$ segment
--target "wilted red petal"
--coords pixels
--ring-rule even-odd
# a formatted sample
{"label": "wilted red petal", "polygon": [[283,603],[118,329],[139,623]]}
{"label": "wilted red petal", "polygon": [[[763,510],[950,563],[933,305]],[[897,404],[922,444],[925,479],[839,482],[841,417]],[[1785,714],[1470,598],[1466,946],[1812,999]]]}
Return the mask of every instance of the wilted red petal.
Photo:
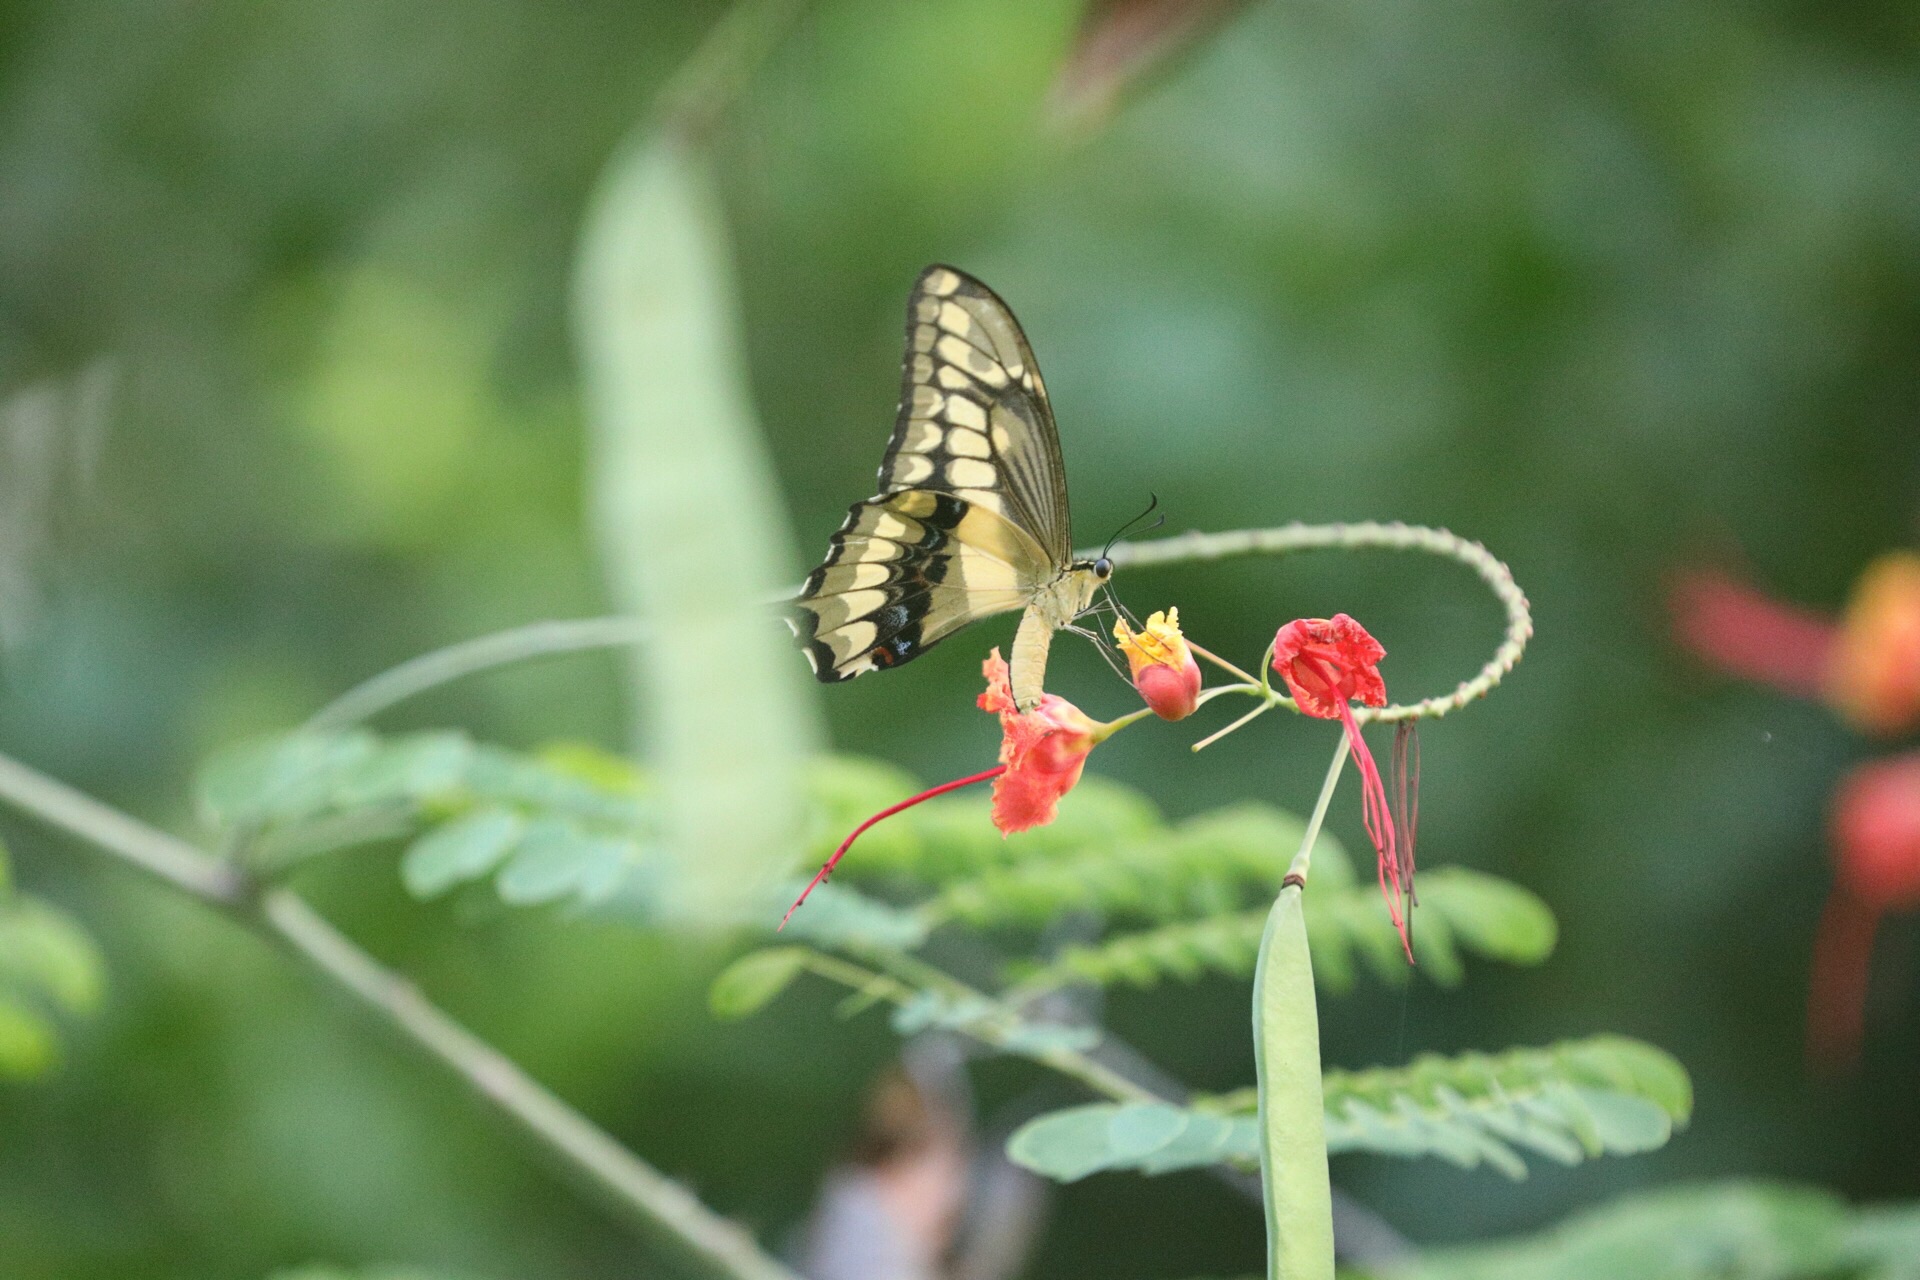
{"label": "wilted red petal", "polygon": [[1270,661],[1305,714],[1342,721],[1356,767],[1362,778],[1363,822],[1376,851],[1378,883],[1410,964],[1413,960],[1406,906],[1411,890],[1411,848],[1401,846],[1388,793],[1350,705],[1354,699],[1372,707],[1386,705],[1386,690],[1376,664],[1385,656],[1385,650],[1358,622],[1344,613],[1329,619],[1298,619],[1283,626],[1276,634]]}
{"label": "wilted red petal", "polygon": [[1808,1050],[1810,1065],[1830,1072],[1852,1066],[1862,1040],[1873,940],[1882,913],[1920,907],[1920,752],[1858,766],[1836,791],[1832,823],[1832,852],[1836,865],[1836,884],[1823,911],[1814,949],[1808,1004]]}
{"label": "wilted red petal", "polygon": [[1383,706],[1386,702],[1385,685],[1376,667],[1386,650],[1355,620],[1342,612],[1331,619],[1298,619],[1279,629],[1274,642],[1272,664],[1303,713],[1326,719],[1342,718],[1342,709],[1355,698],[1369,706]]}
{"label": "wilted red petal", "polygon": [[1708,569],[1683,572],[1673,578],[1667,597],[1677,640],[1692,653],[1727,673],[1801,696],[1820,697],[1826,689],[1830,661],[1838,631],[1832,621],[1812,611],[1777,601],[1721,571]]}
{"label": "wilted red petal", "polygon": [[1056,121],[1081,127],[1102,120],[1112,111],[1127,87],[1206,34],[1247,2],[1243,0],[1096,0],[1087,9],[1067,59],[1056,78],[1051,94],[1051,109]]}

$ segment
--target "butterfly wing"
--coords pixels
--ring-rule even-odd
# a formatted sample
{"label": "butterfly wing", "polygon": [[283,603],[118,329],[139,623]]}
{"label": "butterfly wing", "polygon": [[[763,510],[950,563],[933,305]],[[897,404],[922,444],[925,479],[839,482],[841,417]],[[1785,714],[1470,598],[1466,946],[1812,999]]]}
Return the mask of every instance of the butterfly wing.
{"label": "butterfly wing", "polygon": [[789,621],[819,680],[832,682],[910,661],[943,637],[979,618],[1025,607],[1046,568],[1045,556],[1031,538],[993,511],[941,492],[910,488],[855,504],[831,541],[825,561],[809,575]]}
{"label": "butterfly wing", "polygon": [[945,492],[995,512],[1032,536],[1057,571],[1071,560],[1070,518],[1058,432],[1042,377],[1030,347],[1012,311],[983,283],[953,268],[935,264],[922,272],[910,294],[900,409],[879,477],[882,493],[915,487]]}
{"label": "butterfly wing", "polygon": [[976,619],[1025,607],[1039,589],[1063,573],[1071,558],[1070,525],[1058,432],[1033,354],[1011,311],[987,286],[952,268],[934,265],[921,273],[909,298],[901,404],[879,476],[880,495],[854,506],[797,599],[791,623],[820,680],[836,681],[909,661],[942,638]]}

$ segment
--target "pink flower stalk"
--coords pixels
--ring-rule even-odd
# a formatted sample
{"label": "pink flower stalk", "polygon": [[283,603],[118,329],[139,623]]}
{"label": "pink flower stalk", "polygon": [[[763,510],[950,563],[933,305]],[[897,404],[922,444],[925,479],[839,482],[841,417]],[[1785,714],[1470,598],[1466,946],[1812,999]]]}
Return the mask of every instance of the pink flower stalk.
{"label": "pink flower stalk", "polygon": [[1354,619],[1342,613],[1330,619],[1297,619],[1278,630],[1272,649],[1272,664],[1302,712],[1323,719],[1341,719],[1362,784],[1363,822],[1376,851],[1378,883],[1410,964],[1413,960],[1407,907],[1411,901],[1413,873],[1411,838],[1412,801],[1403,772],[1409,755],[1403,741],[1396,746],[1396,791],[1402,799],[1401,810],[1409,819],[1405,835],[1397,837],[1394,807],[1350,705],[1355,698],[1367,706],[1386,706],[1386,691],[1377,666],[1386,650]]}

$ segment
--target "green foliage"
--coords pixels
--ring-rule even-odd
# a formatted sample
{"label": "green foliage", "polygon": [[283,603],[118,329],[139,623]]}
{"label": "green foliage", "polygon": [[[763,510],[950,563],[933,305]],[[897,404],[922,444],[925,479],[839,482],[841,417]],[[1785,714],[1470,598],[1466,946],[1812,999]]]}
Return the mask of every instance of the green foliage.
{"label": "green foliage", "polygon": [[438,1270],[430,1270],[404,1266],[379,1266],[363,1269],[351,1269],[320,1265],[310,1265],[273,1273],[267,1280],[468,1280],[464,1275]]}
{"label": "green foliage", "polygon": [[[1485,1163],[1514,1178],[1525,1176],[1524,1150],[1569,1165],[1595,1156],[1655,1150],[1691,1115],[1691,1087],[1679,1063],[1655,1048],[1619,1037],[1600,1037],[1543,1048],[1515,1050],[1500,1055],[1422,1056],[1407,1066],[1358,1072],[1326,1071],[1322,1077],[1327,1150],[1405,1156],[1434,1155],[1466,1168]],[[1023,1125],[1009,1141],[1009,1157],[1037,1172],[1066,1182],[1108,1169],[1162,1173],[1214,1163],[1248,1163],[1257,1157],[1259,1134],[1250,1091],[1187,1108],[1103,1103],[1051,1112]]]}
{"label": "green foliage", "polygon": [[[1418,970],[1407,967],[1397,934],[1373,885],[1315,883],[1306,896],[1306,920],[1317,986],[1336,995],[1354,988],[1357,956],[1384,982],[1400,984],[1415,970],[1443,986],[1456,986],[1463,978],[1462,952],[1518,964],[1539,964],[1550,955],[1557,934],[1552,914],[1537,897],[1519,886],[1466,868],[1442,868],[1422,876],[1414,943]],[[1168,979],[1189,981],[1210,973],[1239,978],[1251,975],[1268,912],[1256,909],[1116,934],[1097,944],[1068,946],[1050,961],[1023,973],[1023,986],[1049,987],[1078,981],[1150,987]]]}
{"label": "green foliage", "polygon": [[1644,1192],[1580,1214],[1534,1237],[1430,1252],[1413,1265],[1387,1273],[1394,1280],[1591,1280],[1596,1277],[1632,1277],[1636,1280],[1916,1280],[1920,1275],[1920,1209],[1911,1206],[1850,1210],[1837,1196],[1810,1188],[1739,1181]]}
{"label": "green foliage", "polygon": [[502,900],[515,905],[606,899],[646,862],[657,833],[649,791],[631,765],[591,750],[569,745],[533,757],[471,742],[461,734],[431,733],[385,739],[358,730],[335,734],[302,733],[240,746],[218,754],[200,773],[199,806],[209,821],[234,833],[241,856],[258,869],[273,871],[321,853],[375,841],[416,836],[402,860],[403,881],[415,896],[435,897],[468,882],[491,877]]}
{"label": "green foliage", "polygon": [[26,1079],[43,1074],[58,1061],[59,1051],[56,1017],[90,1015],[98,1006],[104,986],[104,963],[95,943],[80,925],[62,911],[16,890],[11,882],[7,851],[0,845],[0,1078]]}
{"label": "green foliage", "polygon": [[782,946],[753,952],[737,960],[715,978],[709,992],[709,1004],[715,1016],[725,1019],[737,1019],[756,1012],[772,1000],[806,969],[808,949],[797,946]]}
{"label": "green foliage", "polygon": [[1629,1154],[1657,1149],[1691,1117],[1692,1098],[1690,1081],[1679,1063],[1657,1048],[1622,1037],[1605,1036],[1538,1049],[1518,1049],[1495,1055],[1421,1056],[1406,1067],[1325,1073],[1329,1152],[1360,1151],[1411,1156],[1434,1155],[1465,1168],[1484,1163],[1515,1179],[1526,1176],[1519,1148],[1568,1165],[1603,1154]]}
{"label": "green foliage", "polygon": [[[943,886],[927,904],[935,918],[956,919],[975,926],[1039,926],[1070,910],[1159,921],[1208,916],[1270,898],[1300,840],[1304,828],[1298,819],[1261,804],[1243,804],[1169,827],[1159,826],[1116,840],[1081,843],[1054,856],[1029,857]],[[1324,851],[1329,862],[1343,860],[1328,836],[1316,844],[1316,860]]]}

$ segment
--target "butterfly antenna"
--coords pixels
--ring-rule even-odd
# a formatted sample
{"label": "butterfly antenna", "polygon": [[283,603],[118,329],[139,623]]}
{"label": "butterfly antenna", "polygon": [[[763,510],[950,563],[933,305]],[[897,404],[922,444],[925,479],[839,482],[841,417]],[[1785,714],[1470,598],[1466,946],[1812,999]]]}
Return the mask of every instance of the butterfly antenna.
{"label": "butterfly antenna", "polygon": [[[1101,553],[1104,558],[1115,544],[1136,524],[1144,520],[1156,510],[1158,505],[1157,494],[1150,492],[1150,501],[1147,508],[1121,526],[1107,541]],[[1158,528],[1166,522],[1163,516],[1143,532]]]}

